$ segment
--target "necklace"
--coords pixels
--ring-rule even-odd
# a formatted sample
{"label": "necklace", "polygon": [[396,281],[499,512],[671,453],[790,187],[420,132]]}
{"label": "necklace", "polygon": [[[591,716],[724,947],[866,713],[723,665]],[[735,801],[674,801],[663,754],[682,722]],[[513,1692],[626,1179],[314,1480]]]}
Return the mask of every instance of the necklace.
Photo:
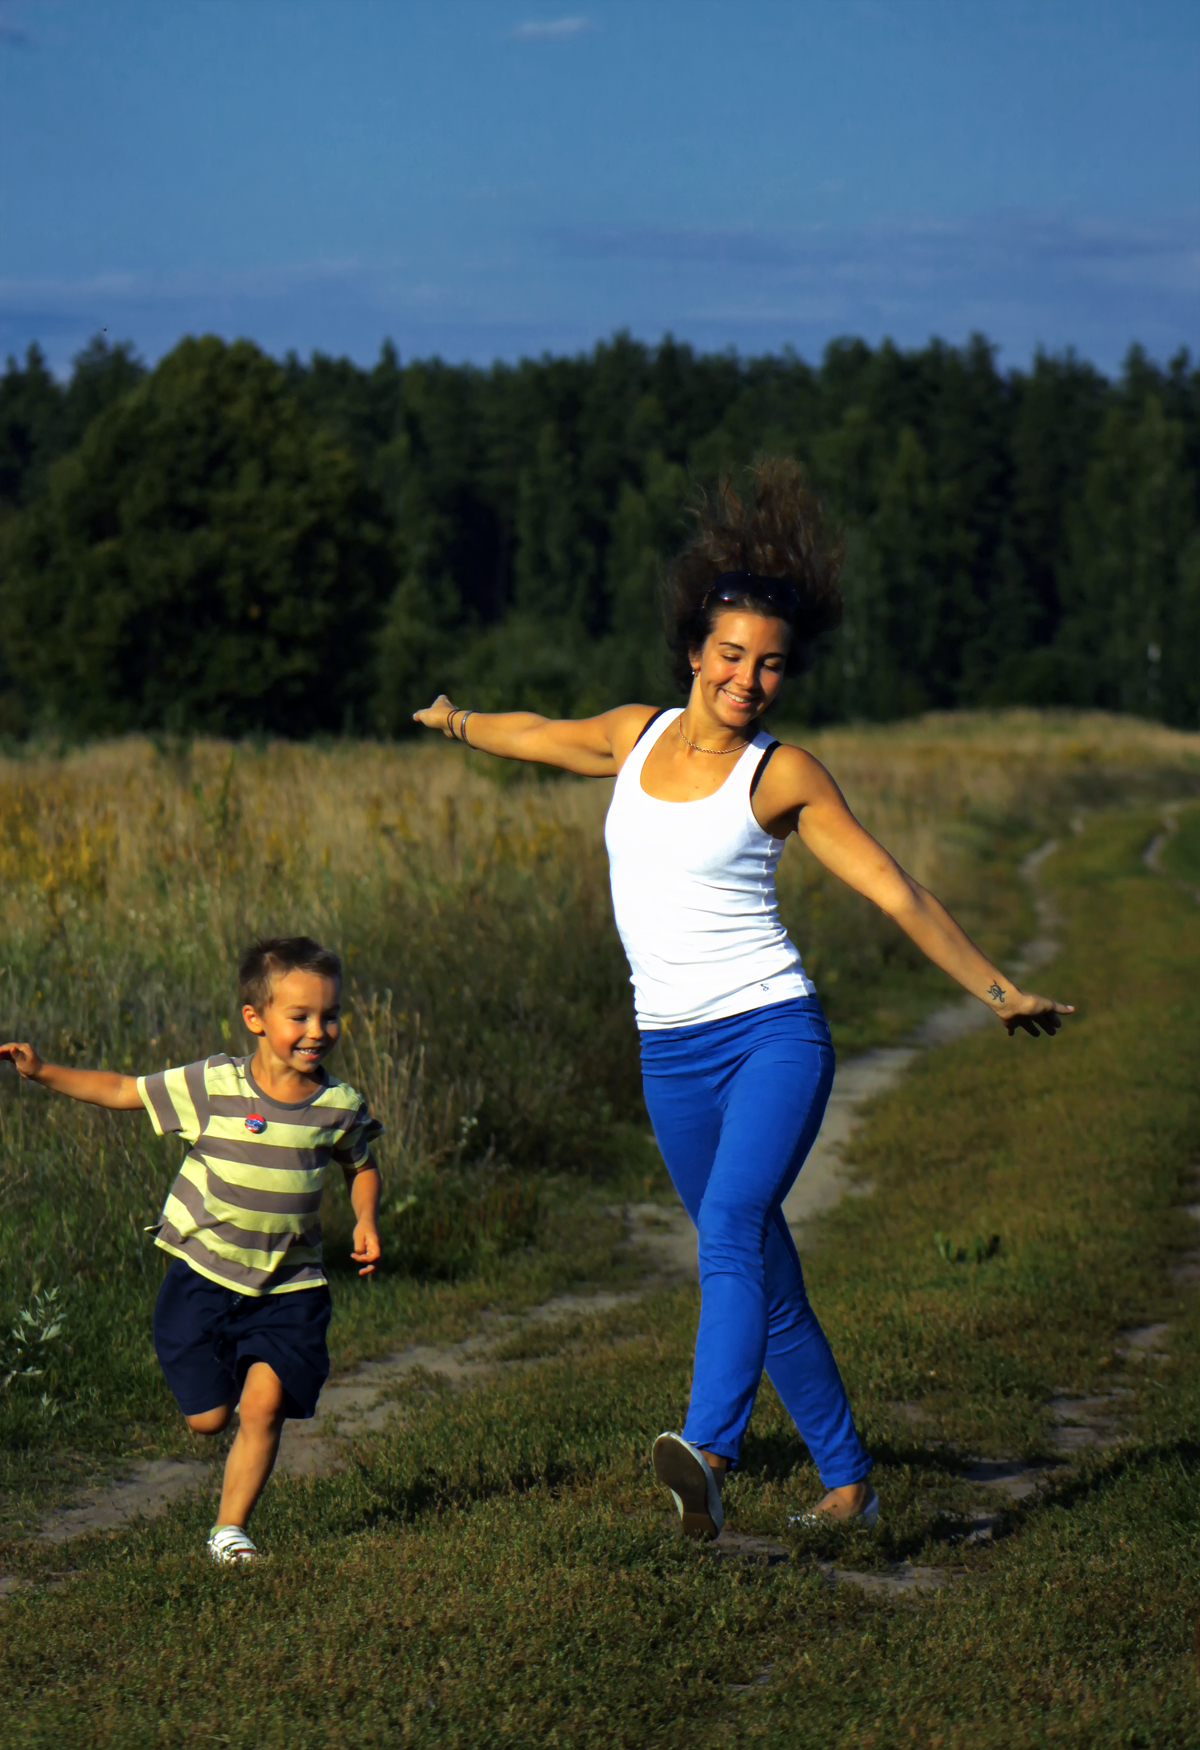
{"label": "necklace", "polygon": [[723,749],[709,749],[692,742],[686,735],[682,728],[682,721],[680,717],[677,721],[677,728],[681,737],[690,749],[706,754],[723,756],[742,751],[749,745],[748,741]]}

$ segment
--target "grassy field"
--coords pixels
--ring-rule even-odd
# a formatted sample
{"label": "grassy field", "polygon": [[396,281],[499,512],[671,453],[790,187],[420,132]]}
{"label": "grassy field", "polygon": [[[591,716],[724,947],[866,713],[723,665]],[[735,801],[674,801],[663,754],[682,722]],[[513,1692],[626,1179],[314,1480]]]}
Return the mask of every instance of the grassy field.
{"label": "grassy field", "polygon": [[[789,1532],[786,1513],[817,1493],[816,1475],[768,1388],[727,1500],[733,1525],[789,1544],[793,1560],[759,1567],[679,1544],[646,1477],[648,1439],[678,1421],[686,1390],[697,1293],[662,1288],[604,1318],[520,1338],[524,1368],[464,1397],[421,1379],[397,1400],[398,1420],[331,1479],[272,1483],[256,1524],[273,1560],[255,1574],[212,1571],[199,1555],[208,1502],[185,1503],[152,1525],[71,1545],[69,1581],[14,1593],[0,1608],[0,1742],[25,1745],[647,1745],[687,1739],[697,1745],[1194,1746],[1200,1738],[1200,1563],[1194,1503],[1200,1472],[1197,1293],[1167,1271],[1188,1235],[1189,1174],[1200,1160],[1200,906],[1200,810],[1184,806],[1160,876],[1141,861],[1165,803],[1200,792],[1200,740],[1114,719],[1018,714],[810,736],[866,820],[1001,955],[1031,931],[1016,861],[1053,832],[1061,846],[1043,870],[1063,914],[1061,958],[1040,979],[1080,1012],[1055,1042],[981,1034],[925,1056],[861,1132],[857,1157],[874,1190],[827,1215],[807,1275],[876,1459],[885,1519],[879,1532]],[[29,1033],[49,1052],[131,1069],[196,1055],[233,1035],[229,959],[251,929],[305,926],[345,947],[356,980],[346,1066],[387,1118],[392,1272],[371,1289],[337,1275],[334,1366],[420,1336],[470,1332],[487,1308],[528,1306],[566,1287],[634,1280],[613,1202],[662,1191],[639,1103],[624,969],[608,921],[599,833],[603,785],[519,782],[451,748],[190,748],[125,744],[0,768],[0,871],[7,885],[0,1028]],[[142,1237],[173,1165],[143,1126],[17,1091],[0,1089],[0,1245],[8,1318],[53,1287],[66,1313],[38,1380],[2,1393],[7,1572],[37,1579],[64,1568],[63,1555],[21,1535],[49,1494],[123,1454],[186,1450],[148,1347],[149,1310],[161,1266]],[[780,891],[845,1048],[896,1038],[947,987],[791,848]],[[980,1499],[965,1457],[1052,1458],[1055,1393],[1112,1397],[1126,1440],[1076,1454],[1045,1491],[1004,1508],[991,1541],[963,1541]],[[937,1594],[898,1601],[825,1582],[820,1560],[870,1572],[907,1560],[952,1576]],[[1158,1360],[1126,1356],[1119,1332],[1155,1320],[1169,1325]],[[996,1234],[999,1248],[977,1266],[956,1257]]]}

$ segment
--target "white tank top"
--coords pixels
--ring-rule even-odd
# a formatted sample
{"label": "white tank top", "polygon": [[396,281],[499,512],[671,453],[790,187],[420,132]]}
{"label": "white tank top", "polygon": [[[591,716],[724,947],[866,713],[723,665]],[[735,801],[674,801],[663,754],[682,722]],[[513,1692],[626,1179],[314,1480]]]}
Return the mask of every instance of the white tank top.
{"label": "white tank top", "polygon": [[751,809],[750,784],[771,738],[761,731],[740,755],[717,792],[694,802],[663,801],[646,794],[640,781],[645,760],[661,734],[674,726],[683,710],[672,709],[650,724],[620,770],[605,824],[615,921],[630,963],[638,1027],[648,1031],[699,1024],[814,993],[778,914],[774,875],[785,841],[772,837],[758,823]]}

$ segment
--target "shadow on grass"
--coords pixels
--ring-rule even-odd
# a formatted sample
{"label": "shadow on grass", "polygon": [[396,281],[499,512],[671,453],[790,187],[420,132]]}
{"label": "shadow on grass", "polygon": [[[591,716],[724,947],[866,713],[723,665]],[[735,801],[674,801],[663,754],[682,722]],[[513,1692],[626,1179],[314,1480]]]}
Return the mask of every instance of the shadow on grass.
{"label": "shadow on grass", "polygon": [[339,1532],[378,1530],[393,1525],[414,1525],[425,1519],[448,1512],[460,1512],[482,1502],[540,1494],[553,1496],[561,1491],[596,1482],[595,1468],[563,1461],[519,1467],[502,1479],[481,1475],[474,1480],[451,1476],[441,1469],[428,1468],[401,1482],[391,1483],[381,1480],[378,1469],[366,1457],[356,1456],[351,1467],[373,1498],[340,1520]]}
{"label": "shadow on grass", "polygon": [[1124,1480],[1149,1472],[1162,1463],[1174,1461],[1180,1465],[1186,1475],[1200,1477],[1200,1442],[1188,1435],[1175,1440],[1148,1442],[1109,1453],[1086,1468],[1063,1467],[1060,1476],[1053,1478],[1023,1514],[1025,1520],[1031,1519],[1035,1513],[1048,1507],[1070,1508],[1095,1501]]}
{"label": "shadow on grass", "polygon": [[[739,1470],[742,1475],[762,1480],[786,1477],[813,1461],[807,1447],[793,1434],[782,1429],[778,1434],[765,1436],[747,1435]],[[884,1440],[872,1440],[871,1453],[876,1469],[905,1468],[954,1474],[963,1462],[961,1453],[948,1443],[902,1443]]]}

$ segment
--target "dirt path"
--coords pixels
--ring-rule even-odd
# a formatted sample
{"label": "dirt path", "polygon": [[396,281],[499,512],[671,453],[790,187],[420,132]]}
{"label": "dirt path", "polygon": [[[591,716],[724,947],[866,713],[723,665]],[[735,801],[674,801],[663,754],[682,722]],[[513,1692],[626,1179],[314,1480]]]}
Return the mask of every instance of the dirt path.
{"label": "dirt path", "polygon": [[[651,1267],[642,1290],[558,1297],[521,1316],[494,1316],[482,1331],[453,1344],[416,1344],[336,1377],[327,1385],[312,1421],[287,1423],[277,1469],[295,1478],[327,1474],[346,1462],[354,1438],[382,1428],[394,1411],[393,1388],[419,1368],[437,1374],[459,1389],[471,1389],[522,1363],[497,1361],[495,1352],[520,1329],[602,1314],[637,1300],[646,1289],[671,1279],[696,1279],[696,1234],[680,1208],[641,1203],[624,1209],[630,1243],[644,1249]],[[844,1154],[871,1101],[896,1085],[919,1052],[953,1041],[992,1022],[987,1009],[969,996],[949,1002],[932,1013],[904,1045],[869,1052],[839,1064],[822,1131],[783,1209],[801,1244],[811,1221],[849,1192],[870,1190],[852,1179]],[[139,1517],[155,1517],[188,1490],[214,1481],[210,1463],[161,1459],[133,1464],[122,1480],[78,1493],[73,1505],[56,1510],[44,1520],[39,1537],[55,1544],[89,1532],[115,1530]],[[1022,977],[1054,956],[1057,919],[1052,903],[1036,887],[1039,870],[1056,847],[1052,840],[1023,861],[1020,872],[1034,891],[1038,931],[1012,967]],[[1064,1399],[1061,1407],[1064,1448],[1106,1438],[1112,1406]],[[1016,1500],[1040,1486],[1045,1473],[983,1459],[968,1473],[984,1487]],[[939,1583],[943,1575],[903,1567],[890,1576],[854,1576],[830,1569],[831,1584],[848,1580],[907,1592]],[[769,1561],[783,1558],[787,1547],[729,1532],[721,1540],[716,1553]],[[985,1536],[991,1522],[984,1514],[977,1529]]]}
{"label": "dirt path", "polygon": [[1143,863],[1152,872],[1161,876],[1187,892],[1200,904],[1200,889],[1164,869],[1162,862],[1162,852],[1179,829],[1178,813],[1180,809],[1188,805],[1195,806],[1194,798],[1165,804],[1162,811],[1162,828],[1151,840],[1143,854]]}
{"label": "dirt path", "polygon": [[[1065,1390],[1055,1391],[1050,1401],[1051,1443],[1056,1457],[1036,1466],[998,1458],[979,1458],[968,1463],[959,1474],[979,1486],[984,1509],[976,1520],[973,1536],[989,1536],[1000,1515],[990,1519],[985,1505],[988,1495],[1002,1504],[1020,1502],[1044,1490],[1080,1452],[1118,1446],[1128,1434],[1128,1401],[1135,1395],[1129,1386],[1116,1384],[1106,1392],[1085,1397]],[[1171,1327],[1169,1323],[1159,1322],[1121,1329],[1113,1353],[1128,1368],[1151,1368],[1162,1358]],[[1013,969],[1022,975],[1051,957],[1054,951],[1053,933],[1056,923],[1053,905],[1034,888],[1040,933]],[[1146,847],[1142,859],[1147,869],[1189,891],[1200,903],[1200,890],[1169,875],[1162,867],[1161,852],[1178,828],[1177,811],[1184,803],[1168,803],[1163,809],[1163,826]],[[1171,1266],[1171,1277],[1177,1285],[1200,1285],[1200,1244],[1180,1254]],[[1182,1205],[1182,1212],[1200,1225],[1200,1166],[1193,1168],[1189,1195],[1196,1200]],[[1034,882],[1042,862],[1055,848],[1053,841],[1032,855],[1022,870]]]}
{"label": "dirt path", "polygon": [[[839,1064],[825,1119],[815,1144],[784,1206],[784,1215],[801,1243],[806,1224],[849,1192],[870,1189],[849,1179],[845,1165],[845,1151],[872,1100],[896,1086],[918,1053],[955,1040],[996,1023],[981,1001],[967,995],[940,1006],[917,1028],[904,1045],[873,1050]],[[1013,974],[1022,978],[1050,960],[1058,948],[1054,933],[1059,921],[1052,901],[1036,886],[1041,867],[1058,845],[1050,840],[1024,860],[1019,873],[1033,891],[1038,932],[1011,963]]]}
{"label": "dirt path", "polygon": [[[332,1380],[323,1391],[314,1417],[308,1422],[287,1422],[276,1468],[281,1474],[303,1477],[329,1474],[346,1462],[351,1442],[360,1435],[380,1430],[396,1410],[389,1397],[394,1388],[419,1369],[436,1374],[456,1389],[469,1389],[529,1364],[522,1361],[497,1361],[494,1353],[517,1333],[542,1325],[554,1325],[583,1317],[595,1318],[642,1298],[643,1288],[620,1292],[602,1291],[587,1295],[566,1295],[554,1298],[521,1315],[496,1315],[488,1320],[488,1330],[452,1344],[414,1345],[376,1361],[366,1363]],[[660,1273],[647,1280],[647,1287],[662,1280]]]}
{"label": "dirt path", "polygon": [[[925,1050],[954,1041],[995,1022],[981,1001],[966,995],[949,1001],[933,1011],[902,1045],[875,1049],[839,1062],[821,1130],[784,1205],[784,1214],[802,1250],[808,1238],[808,1224],[849,1194],[867,1194],[871,1188],[852,1174],[846,1164],[846,1151],[872,1100],[896,1086],[913,1060]],[[663,1267],[697,1275],[696,1232],[680,1209],[640,1203],[627,1209],[636,1238],[657,1256]],[[1042,865],[1058,846],[1051,840],[1022,860],[1020,876],[1031,887],[1038,932],[1009,964],[1020,978],[1048,962],[1057,950],[1058,917],[1053,901],[1036,886]]]}
{"label": "dirt path", "polygon": [[[456,1389],[476,1389],[529,1362],[500,1359],[499,1349],[521,1330],[601,1316],[667,1280],[696,1280],[696,1235],[680,1208],[646,1203],[623,1208],[630,1243],[643,1249],[649,1266],[643,1287],[622,1293],[560,1296],[522,1315],[492,1315],[481,1330],[457,1343],[414,1345],[338,1376],[327,1386],[311,1423],[288,1423],[278,1465],[283,1474],[301,1478],[327,1474],[346,1462],[355,1438],[383,1427],[395,1412],[394,1389],[418,1369],[438,1374]],[[799,1243],[804,1244],[814,1219],[849,1193],[866,1194],[871,1187],[855,1180],[846,1162],[847,1149],[871,1101],[897,1084],[917,1055],[988,1025],[992,1019],[981,1003],[965,997],[948,1003],[933,1012],[903,1045],[868,1052],[840,1063],[822,1131],[784,1208]],[[959,1474],[977,1488],[977,1506],[964,1541],[990,1540],[1002,1523],[1006,1509],[1041,1492],[1084,1450],[1111,1446],[1124,1438],[1127,1387],[1116,1385],[1108,1393],[1087,1397],[1058,1393],[1051,1402],[1053,1459],[1035,1466],[994,1456],[966,1460]],[[141,1517],[155,1517],[187,1491],[216,1481],[211,1463],[161,1459],[133,1464],[121,1480],[83,1491],[42,1523],[40,1538],[54,1544],[91,1532],[115,1531]],[[827,1563],[819,1565],[827,1582],[900,1597],[939,1588],[953,1578],[953,1571],[897,1564],[887,1572],[860,1573]],[[1033,890],[1038,931],[1011,966],[1024,979],[1054,956],[1058,919],[1052,902],[1037,886],[1040,870],[1057,845],[1051,841],[1025,860],[1020,871]],[[712,1548],[713,1558],[771,1564],[791,1558],[789,1545],[727,1530]],[[1116,1350],[1128,1367],[1152,1368],[1170,1328],[1156,1324],[1123,1331]],[[1143,857],[1148,868],[1165,878],[1160,853],[1177,826],[1171,807]],[[1200,1284],[1200,1244],[1177,1257],[1171,1273],[1178,1284]],[[1200,1226],[1200,1164],[1184,1212]],[[895,1405],[896,1411],[920,1425],[919,1405]],[[19,1583],[0,1576],[0,1595]]]}

